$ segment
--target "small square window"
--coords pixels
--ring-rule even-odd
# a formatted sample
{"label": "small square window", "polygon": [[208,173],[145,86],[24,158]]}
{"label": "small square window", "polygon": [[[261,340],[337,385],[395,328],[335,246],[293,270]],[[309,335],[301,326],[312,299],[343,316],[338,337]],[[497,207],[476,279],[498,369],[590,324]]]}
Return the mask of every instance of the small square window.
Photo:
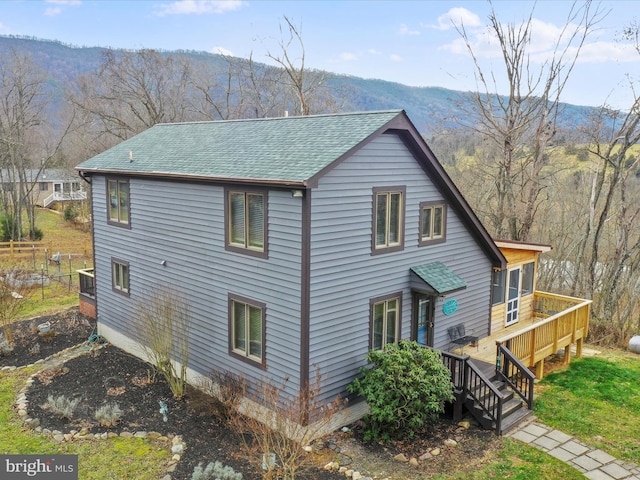
{"label": "small square window", "polygon": [[262,191],[243,191],[227,190],[226,195],[226,206],[225,210],[226,222],[226,241],[227,249],[230,250],[262,257],[267,257],[267,193]]}
{"label": "small square window", "polygon": [[436,243],[441,243],[445,241],[446,233],[446,205],[424,202],[420,204],[420,214],[419,225],[420,231],[419,246]]}

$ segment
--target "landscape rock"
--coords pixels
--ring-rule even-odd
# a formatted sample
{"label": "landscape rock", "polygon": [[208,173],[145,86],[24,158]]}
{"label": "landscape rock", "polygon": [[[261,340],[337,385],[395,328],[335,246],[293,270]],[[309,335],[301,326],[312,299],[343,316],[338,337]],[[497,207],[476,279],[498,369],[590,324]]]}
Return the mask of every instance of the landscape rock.
{"label": "landscape rock", "polygon": [[394,460],[400,462],[405,463],[409,462],[409,459],[402,453],[393,457]]}
{"label": "landscape rock", "polygon": [[441,452],[440,448],[435,448],[431,450],[430,453],[432,456],[436,456],[440,455]]}
{"label": "landscape rock", "polygon": [[419,464],[418,460],[414,457],[410,457],[412,458],[409,461],[409,465],[414,466],[412,467],[417,467]]}
{"label": "landscape rock", "polygon": [[444,445],[448,447],[455,447],[459,444],[454,440],[452,439],[448,439],[444,441]]}
{"label": "landscape rock", "polygon": [[421,461],[427,461],[432,459],[433,457],[433,455],[429,452],[427,452],[423,454],[419,457],[420,462]]}

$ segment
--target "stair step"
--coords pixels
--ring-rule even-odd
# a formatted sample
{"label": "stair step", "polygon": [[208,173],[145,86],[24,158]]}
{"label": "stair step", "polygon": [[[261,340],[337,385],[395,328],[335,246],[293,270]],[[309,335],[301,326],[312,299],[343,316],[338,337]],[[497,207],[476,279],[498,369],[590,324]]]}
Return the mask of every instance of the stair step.
{"label": "stair step", "polygon": [[503,417],[500,434],[504,434],[516,426],[522,421],[533,414],[533,411],[526,408],[522,408],[515,411],[510,415],[506,417]]}

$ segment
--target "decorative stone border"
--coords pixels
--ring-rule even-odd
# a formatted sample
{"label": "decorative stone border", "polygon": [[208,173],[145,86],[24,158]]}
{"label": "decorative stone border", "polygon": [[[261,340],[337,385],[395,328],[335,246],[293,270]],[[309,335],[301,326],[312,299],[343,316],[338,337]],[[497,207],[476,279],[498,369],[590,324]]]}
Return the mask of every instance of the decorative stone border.
{"label": "decorative stone border", "polygon": [[171,444],[172,459],[168,462],[167,474],[160,480],[171,480],[171,475],[175,470],[185,448],[185,443],[180,435],[164,435],[158,432],[138,431],[134,433],[126,431],[118,432],[106,432],[92,435],[86,427],[79,430],[71,430],[67,433],[41,427],[39,418],[32,418],[28,416],[28,409],[29,403],[27,396],[29,389],[34,384],[34,378],[47,368],[59,366],[70,360],[90,353],[98,349],[108,346],[110,344],[91,345],[86,342],[81,344],[67,348],[48,357],[37,361],[32,364],[18,367],[12,366],[4,366],[0,371],[4,372],[13,371],[40,365],[44,367],[29,377],[24,386],[18,393],[14,405],[18,415],[26,427],[40,434],[48,437],[57,443],[70,442],[76,440],[105,440],[117,437],[128,438],[142,438]]}

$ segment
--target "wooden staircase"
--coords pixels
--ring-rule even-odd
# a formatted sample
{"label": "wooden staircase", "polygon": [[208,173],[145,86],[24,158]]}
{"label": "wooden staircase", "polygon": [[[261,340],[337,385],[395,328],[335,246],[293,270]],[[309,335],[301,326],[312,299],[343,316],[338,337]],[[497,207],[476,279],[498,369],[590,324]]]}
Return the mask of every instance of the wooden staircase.
{"label": "wooden staircase", "polygon": [[464,405],[469,413],[486,429],[496,430],[497,435],[505,433],[518,424],[518,423],[532,414],[532,410],[528,408],[527,404],[514,390],[496,371],[494,365],[484,363],[473,360],[468,360],[481,370],[487,379],[501,395],[501,420],[498,427],[497,419],[488,414],[482,406],[490,402],[488,397],[493,393],[494,389],[483,389],[481,385],[476,386],[463,397]]}
{"label": "wooden staircase", "polygon": [[448,352],[442,352],[443,361],[450,371],[454,389],[455,400],[454,407],[454,421],[462,419],[465,408],[484,428],[494,430],[498,436],[506,432],[532,413],[533,403],[533,387],[534,375],[505,347],[499,345],[496,365],[474,360],[466,355],[459,355]]}

